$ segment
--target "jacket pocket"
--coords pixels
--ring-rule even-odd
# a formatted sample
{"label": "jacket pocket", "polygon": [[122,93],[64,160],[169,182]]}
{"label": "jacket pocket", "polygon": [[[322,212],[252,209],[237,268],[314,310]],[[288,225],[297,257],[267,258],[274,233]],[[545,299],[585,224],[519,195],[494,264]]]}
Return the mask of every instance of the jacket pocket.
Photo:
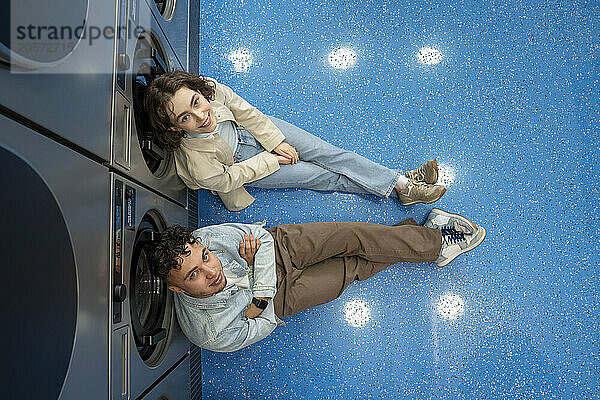
{"label": "jacket pocket", "polygon": [[218,257],[221,262],[223,268],[239,277],[247,275],[249,269],[246,263],[243,265],[241,264],[225,251],[223,250],[214,250],[213,253]]}

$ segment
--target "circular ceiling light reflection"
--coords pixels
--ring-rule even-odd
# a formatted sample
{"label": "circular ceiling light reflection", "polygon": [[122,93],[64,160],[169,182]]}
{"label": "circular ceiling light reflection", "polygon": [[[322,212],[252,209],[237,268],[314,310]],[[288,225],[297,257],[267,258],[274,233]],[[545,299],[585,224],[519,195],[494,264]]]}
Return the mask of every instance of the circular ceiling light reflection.
{"label": "circular ceiling light reflection", "polygon": [[235,72],[248,72],[253,62],[253,58],[249,49],[245,48],[240,48],[230,52],[228,56],[228,60],[232,62]]}
{"label": "circular ceiling light reflection", "polygon": [[417,55],[418,61],[422,64],[428,65],[432,65],[439,64],[442,58],[442,55],[440,51],[431,47],[424,47],[419,50]]}
{"label": "circular ceiling light reflection", "polygon": [[438,166],[438,184],[442,185],[447,187],[454,183],[456,174],[453,166],[441,162]]}
{"label": "circular ceiling light reflection", "polygon": [[436,308],[438,312],[444,319],[449,320],[455,320],[464,314],[464,305],[465,303],[463,298],[459,296],[452,293],[446,293],[437,301]]}
{"label": "circular ceiling light reflection", "polygon": [[354,300],[349,302],[345,304],[344,313],[345,319],[350,326],[357,327],[364,327],[371,319],[371,312],[369,308],[364,301],[360,300]]}
{"label": "circular ceiling light reflection", "polygon": [[357,55],[352,49],[344,47],[338,47],[331,52],[328,57],[328,61],[331,66],[336,69],[348,69],[355,65],[357,59]]}

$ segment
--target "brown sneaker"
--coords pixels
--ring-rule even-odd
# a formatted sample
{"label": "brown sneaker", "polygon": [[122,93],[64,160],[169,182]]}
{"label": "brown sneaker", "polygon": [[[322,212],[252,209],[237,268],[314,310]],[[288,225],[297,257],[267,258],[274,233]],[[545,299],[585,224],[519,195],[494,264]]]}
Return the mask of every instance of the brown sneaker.
{"label": "brown sneaker", "polygon": [[445,186],[427,184],[422,182],[418,182],[410,178],[406,188],[401,190],[395,189],[399,198],[403,205],[407,206],[419,203],[425,203],[427,204],[432,203],[440,199],[445,194],[446,190]]}
{"label": "brown sneaker", "polygon": [[404,174],[408,178],[414,180],[418,182],[423,182],[429,184],[434,184],[437,182],[439,174],[438,171],[437,159],[432,159],[427,162],[421,166],[414,170],[408,171]]}

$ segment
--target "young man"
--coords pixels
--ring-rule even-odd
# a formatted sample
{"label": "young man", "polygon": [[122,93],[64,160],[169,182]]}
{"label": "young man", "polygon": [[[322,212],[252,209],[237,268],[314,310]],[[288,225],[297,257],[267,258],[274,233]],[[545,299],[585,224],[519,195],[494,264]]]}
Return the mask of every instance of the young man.
{"label": "young man", "polygon": [[365,280],[387,267],[399,262],[436,262],[438,266],[445,266],[457,256],[474,248],[482,242],[486,234],[485,229],[459,215],[433,209],[423,226],[418,226],[412,218],[392,227],[369,223],[313,223],[280,225],[266,230],[259,226],[233,223],[203,227],[192,232],[184,227],[171,227],[164,231],[150,253],[149,259],[152,272],[166,282],[170,290],[174,291],[175,305],[179,323],[186,336],[197,346],[214,351],[229,352],[243,348],[268,336],[278,324],[278,318],[284,318],[306,309],[336,299],[354,280]]}

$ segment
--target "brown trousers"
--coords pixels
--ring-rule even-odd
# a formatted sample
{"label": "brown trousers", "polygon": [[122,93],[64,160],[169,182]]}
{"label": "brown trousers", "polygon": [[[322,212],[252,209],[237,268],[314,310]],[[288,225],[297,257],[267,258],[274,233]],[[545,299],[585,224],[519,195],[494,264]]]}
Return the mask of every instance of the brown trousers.
{"label": "brown trousers", "polygon": [[441,250],[441,234],[439,230],[418,226],[412,218],[391,227],[377,224],[345,222],[341,223],[312,223],[279,225],[268,230],[274,238],[277,279],[277,293],[273,299],[276,315],[282,319],[314,306],[326,303],[340,296],[345,289],[354,281],[367,279],[389,266],[399,262],[428,262],[437,260]]}

